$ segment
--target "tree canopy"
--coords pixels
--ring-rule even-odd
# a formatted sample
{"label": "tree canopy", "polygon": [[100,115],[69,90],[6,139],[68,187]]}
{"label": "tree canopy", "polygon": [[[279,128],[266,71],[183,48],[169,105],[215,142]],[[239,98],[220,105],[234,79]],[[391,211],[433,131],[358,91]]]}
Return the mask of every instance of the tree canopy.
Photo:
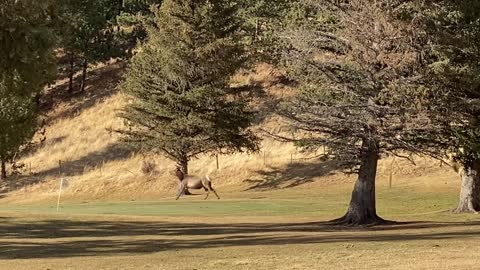
{"label": "tree canopy", "polygon": [[454,93],[442,108],[451,116],[444,136],[449,136],[453,138],[449,150],[453,155],[454,159],[463,166],[460,200],[457,212],[473,212],[480,211],[480,64],[480,3],[476,1],[441,1],[437,4],[422,10],[425,19],[429,22],[427,31],[431,38],[431,54],[433,61],[430,67],[433,71],[432,82],[441,91]]}
{"label": "tree canopy", "polygon": [[337,222],[352,224],[369,224],[383,221],[375,213],[375,181],[377,161],[382,154],[390,154],[408,158],[404,153],[417,153],[440,157],[443,146],[447,144],[441,132],[447,120],[441,109],[449,94],[429,86],[427,82],[431,72],[427,60],[423,58],[428,39],[424,31],[424,23],[405,19],[405,9],[409,3],[359,1],[336,3],[329,1],[314,1],[304,0],[293,8],[287,19],[285,30],[281,34],[284,45],[283,59],[290,76],[300,84],[298,96],[284,106],[278,113],[292,121],[294,129],[306,135],[297,141],[299,146],[308,150],[326,146],[325,157],[336,159],[345,167],[359,174],[347,214]]}

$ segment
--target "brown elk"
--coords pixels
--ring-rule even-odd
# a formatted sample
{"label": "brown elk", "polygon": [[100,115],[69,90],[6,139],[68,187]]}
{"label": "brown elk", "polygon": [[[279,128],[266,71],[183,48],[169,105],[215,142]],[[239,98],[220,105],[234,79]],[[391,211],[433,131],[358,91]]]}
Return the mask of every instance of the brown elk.
{"label": "brown elk", "polygon": [[181,195],[185,194],[188,189],[199,189],[203,188],[207,192],[206,194],[205,201],[208,197],[211,190],[216,195],[217,199],[221,199],[220,198],[214,189],[213,189],[211,181],[208,175],[207,174],[204,178],[193,175],[184,175],[184,174],[181,169],[177,167],[176,171],[176,175],[178,178],[180,182],[179,188],[177,192],[176,200],[178,200]]}

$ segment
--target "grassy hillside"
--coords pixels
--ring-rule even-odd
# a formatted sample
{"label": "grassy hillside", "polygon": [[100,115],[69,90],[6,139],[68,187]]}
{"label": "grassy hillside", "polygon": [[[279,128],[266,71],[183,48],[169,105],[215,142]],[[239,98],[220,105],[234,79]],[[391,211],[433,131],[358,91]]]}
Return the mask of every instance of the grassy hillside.
{"label": "grassy hillside", "polygon": [[[22,157],[20,162],[25,164],[23,175],[3,184],[4,202],[29,202],[41,200],[54,200],[57,193],[60,179],[65,179],[69,182],[64,191],[65,199],[75,200],[92,199],[150,199],[172,196],[177,183],[173,175],[174,163],[160,156],[143,156],[134,154],[120,142],[117,134],[110,130],[122,128],[122,121],[116,117],[117,111],[127,102],[125,97],[118,91],[117,86],[123,75],[124,63],[114,63],[104,66],[99,66],[91,73],[86,93],[79,95],[66,94],[66,81],[59,81],[47,94],[43,101],[47,104],[47,115],[46,140],[29,154]],[[354,179],[338,172],[334,162],[322,162],[308,158],[314,154],[305,154],[298,152],[292,144],[282,143],[266,138],[262,144],[262,151],[256,155],[238,154],[219,157],[219,169],[216,168],[216,158],[209,156],[204,156],[192,162],[190,166],[192,174],[209,174],[214,180],[214,184],[223,192],[248,190],[253,191],[290,187],[309,188],[332,185],[346,185],[349,189]],[[394,184],[416,185],[426,188],[444,189],[447,185],[452,191],[457,190],[458,178],[449,168],[439,167],[439,162],[418,157],[416,167],[403,160],[385,159],[379,163],[379,184],[388,186],[391,173]],[[292,90],[282,84],[277,73],[268,66],[264,65],[258,67],[255,73],[240,74],[233,78],[236,85],[250,84],[259,86],[256,95],[256,106],[263,106],[262,111],[266,112],[273,100],[292,95]],[[265,116],[259,127],[279,131],[281,126],[278,120]],[[145,175],[141,170],[144,160],[156,163],[155,171]]]}

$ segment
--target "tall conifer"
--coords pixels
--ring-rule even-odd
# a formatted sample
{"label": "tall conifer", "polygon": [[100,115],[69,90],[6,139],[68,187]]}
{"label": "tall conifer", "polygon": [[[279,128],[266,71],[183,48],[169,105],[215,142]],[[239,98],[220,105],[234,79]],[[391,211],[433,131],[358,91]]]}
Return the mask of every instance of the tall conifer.
{"label": "tall conifer", "polygon": [[52,26],[53,22],[51,1],[19,0],[0,0],[0,49],[1,53],[0,62],[0,153],[1,171],[0,178],[6,178],[6,171],[5,164],[18,150],[22,145],[29,141],[34,134],[37,115],[32,98],[39,93],[47,82],[52,79],[54,72],[54,55],[53,51],[55,42]]}
{"label": "tall conifer", "polygon": [[147,25],[148,40],[133,59],[123,88],[124,92],[131,97],[132,101],[120,115],[126,120],[127,129],[120,132],[126,135],[125,140],[142,150],[161,152],[174,161],[188,174],[188,161],[203,153],[243,151],[256,151],[258,139],[249,129],[254,117],[253,112],[249,110],[247,102],[239,96],[232,94],[229,85],[230,78],[242,65],[246,59],[243,45],[236,39],[241,23],[237,16],[237,8],[233,1],[217,0],[168,0],[154,10],[155,15],[153,25]]}

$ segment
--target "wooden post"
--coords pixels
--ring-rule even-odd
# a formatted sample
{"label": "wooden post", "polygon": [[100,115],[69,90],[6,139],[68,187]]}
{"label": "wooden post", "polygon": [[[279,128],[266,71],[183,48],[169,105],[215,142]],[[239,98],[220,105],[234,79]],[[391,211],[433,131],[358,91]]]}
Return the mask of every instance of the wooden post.
{"label": "wooden post", "polygon": [[254,38],[254,42],[256,42],[258,38],[259,26],[259,20],[260,19],[256,18],[255,23],[255,29]]}
{"label": "wooden post", "polygon": [[290,164],[293,164],[293,153],[291,153]]}
{"label": "wooden post", "polygon": [[266,164],[266,151],[262,152],[264,153],[264,167]]}
{"label": "wooden post", "polygon": [[390,168],[389,177],[389,188],[392,188],[393,172],[393,166],[395,161],[395,157],[394,157],[391,164]]}
{"label": "wooden post", "polygon": [[60,201],[61,197],[62,189],[64,180],[65,179],[61,178],[59,190],[57,201],[56,211],[58,212],[59,210]]}
{"label": "wooden post", "polygon": [[218,171],[219,169],[219,163],[218,154],[216,154],[216,167]]}

